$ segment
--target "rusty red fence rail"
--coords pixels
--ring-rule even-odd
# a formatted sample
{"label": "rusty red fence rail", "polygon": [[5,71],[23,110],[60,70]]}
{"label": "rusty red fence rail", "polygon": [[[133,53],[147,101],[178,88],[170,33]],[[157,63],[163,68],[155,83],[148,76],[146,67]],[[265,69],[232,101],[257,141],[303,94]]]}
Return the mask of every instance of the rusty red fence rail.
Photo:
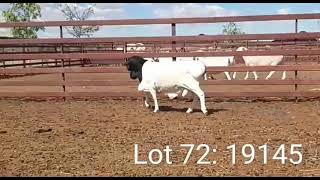
{"label": "rusty red fence rail", "polygon": [[214,35],[192,36],[166,36],[144,37],[115,37],[93,38],[49,38],[27,39],[6,39],[0,40],[0,45],[23,44],[36,44],[34,45],[43,44],[87,44],[108,43],[125,42],[129,43],[140,42],[170,42],[174,41],[179,42],[190,42],[213,41],[217,41],[240,40],[286,40],[290,39],[295,40],[303,39],[306,40],[311,39],[320,38],[320,32],[310,32],[306,33],[288,33],[266,34],[254,34],[232,35]]}
{"label": "rusty red fence rail", "polygon": [[262,50],[254,51],[235,51],[219,52],[215,51],[203,52],[178,52],[158,53],[140,52],[142,53],[137,52],[133,53],[46,53],[40,54],[42,53],[32,54],[1,54],[0,60],[12,59],[10,60],[33,59],[73,59],[84,58],[101,59],[105,60],[106,59],[119,59],[119,60],[133,56],[150,57],[191,57],[195,56],[199,57],[210,56],[255,56],[278,55],[292,56],[299,55],[320,55],[320,49],[309,49],[311,50],[305,49],[285,49],[281,50],[270,50],[266,51]]}
{"label": "rusty red fence rail", "polygon": [[285,20],[308,19],[320,19],[320,13],[311,13],[309,14],[299,14],[277,15],[267,15],[245,16],[238,16],[216,17],[207,17],[185,18],[169,18],[147,19],[133,19],[111,20],[96,20],[74,21],[60,21],[26,22],[2,23],[0,23],[0,27],[4,28],[17,27],[23,27],[46,26],[48,27],[53,26],[92,26],[115,25],[135,25],[158,24],[182,24],[205,23],[211,23],[230,22],[234,22],[257,21],[278,21]]}

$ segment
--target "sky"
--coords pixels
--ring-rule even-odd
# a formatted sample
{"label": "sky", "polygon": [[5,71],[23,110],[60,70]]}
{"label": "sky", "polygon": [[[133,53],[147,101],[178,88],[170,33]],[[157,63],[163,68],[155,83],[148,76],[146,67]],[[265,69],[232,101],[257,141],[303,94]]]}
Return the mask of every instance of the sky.
{"label": "sky", "polygon": [[[320,3],[97,3],[94,7],[95,14],[88,19],[93,20],[128,19],[172,18],[183,17],[207,17],[230,16],[257,15],[291,14],[310,13],[320,13]],[[130,26],[102,26],[98,32],[94,33],[94,37],[111,37],[154,36],[171,36],[171,25],[132,25]],[[273,33],[293,33],[295,30],[294,20],[290,21],[279,21],[257,22],[236,22],[242,31],[248,34]],[[177,36],[204,34],[213,35],[222,34],[223,25],[227,23],[213,23],[211,24],[177,24]],[[41,7],[41,11],[42,17],[36,20],[41,21],[66,20],[61,12],[57,7],[57,3],[39,3]],[[298,31],[316,32],[320,30],[320,20],[299,20]],[[38,36],[41,38],[59,38],[59,27],[47,27],[45,32],[39,31]],[[91,3],[75,3],[81,10],[92,5]],[[0,11],[6,10],[10,7],[10,3],[0,3]],[[10,34],[8,29],[0,28],[0,36],[7,36]],[[72,37],[65,29],[64,31],[64,37]],[[0,22],[4,21],[1,13]]]}

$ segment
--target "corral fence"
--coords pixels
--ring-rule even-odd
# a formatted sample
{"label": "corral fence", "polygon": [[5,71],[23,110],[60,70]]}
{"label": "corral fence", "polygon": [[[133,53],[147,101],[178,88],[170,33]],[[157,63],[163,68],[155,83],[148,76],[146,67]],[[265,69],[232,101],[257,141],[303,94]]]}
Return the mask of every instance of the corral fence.
{"label": "corral fence", "polygon": [[[126,91],[110,92],[67,92],[65,86],[136,86],[138,82],[130,80],[123,81],[117,80],[100,81],[96,80],[66,80],[65,75],[71,73],[128,73],[124,66],[112,67],[71,67],[71,62],[79,60],[81,61],[80,65],[83,66],[83,59],[112,63],[110,64],[122,64],[129,56],[138,55],[144,57],[175,57],[210,56],[241,56],[282,55],[293,58],[296,63],[299,56],[315,56],[319,59],[320,53],[319,42],[320,32],[312,32],[298,33],[298,21],[306,19],[320,19],[320,14],[292,14],[288,15],[233,16],[232,16],[228,17],[182,18],[153,19],[111,20],[67,21],[30,22],[8,23],[0,23],[0,28],[27,27],[39,26],[52,27],[59,27],[60,31],[60,38],[16,39],[0,39],[0,47],[53,47],[55,51],[45,52],[31,52],[9,53],[4,51],[0,52],[0,59],[3,63],[0,73],[4,75],[31,74],[61,74],[61,79],[54,81],[35,81],[13,80],[0,81],[0,86],[62,86],[64,91],[58,92],[0,92],[0,97],[98,97],[102,96],[107,97],[140,97],[143,95],[136,91],[124,92]],[[302,91],[297,88],[301,85],[320,85],[320,79],[298,78],[299,71],[311,71],[315,72],[320,71],[320,65],[315,64],[309,65],[294,63],[296,64],[287,65],[246,67],[242,65],[226,67],[212,67],[207,70],[213,73],[226,71],[231,72],[238,72],[255,71],[259,72],[278,71],[290,71],[294,72],[294,78],[283,80],[274,79],[270,80],[215,80],[201,81],[202,85],[214,86],[223,85],[293,85],[294,91],[234,92],[206,92],[207,97],[318,97],[320,93],[312,91]],[[295,22],[295,33],[257,34],[233,35],[217,35],[177,36],[176,33],[177,24],[211,23],[257,21],[280,21],[282,20],[291,20]],[[152,37],[117,37],[95,38],[63,38],[63,27],[68,26],[96,25],[100,26],[125,25],[145,25],[147,24],[166,24],[171,25],[172,32],[172,36]],[[143,43],[154,47],[161,44],[164,48],[170,48],[170,52],[162,52],[156,51],[156,48],[143,52],[126,52],[127,43]],[[39,59],[44,60],[54,60],[57,66],[59,62],[61,67],[27,67],[25,61],[29,61],[29,65],[33,63],[37,64],[38,62],[31,62]],[[83,50],[83,46],[96,45],[94,46],[110,44],[111,49],[92,52]],[[184,48],[188,45],[196,49],[200,47],[216,47],[204,52],[195,52],[191,50],[179,52],[179,48]],[[23,68],[5,66],[7,61],[24,60]],[[256,47],[244,52],[237,52],[234,47],[241,46]],[[73,47],[82,47],[78,52],[65,51],[63,47]],[[123,50],[119,51],[114,49],[114,45],[122,45]],[[258,47],[267,45],[273,48],[265,49],[259,49]]]}

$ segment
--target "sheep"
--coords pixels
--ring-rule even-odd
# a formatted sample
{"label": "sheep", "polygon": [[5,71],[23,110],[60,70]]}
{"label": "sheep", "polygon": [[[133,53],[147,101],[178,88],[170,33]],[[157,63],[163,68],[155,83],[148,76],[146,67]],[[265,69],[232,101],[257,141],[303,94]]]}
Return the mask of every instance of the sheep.
{"label": "sheep", "polygon": [[[126,51],[129,52],[134,52],[145,51],[146,49],[146,48],[143,43],[129,43],[128,45],[127,43]],[[123,52],[124,48],[122,47],[116,47],[116,50],[122,50]]]}
{"label": "sheep", "polygon": [[[140,83],[138,87],[138,91],[149,92],[152,96],[154,103],[155,107],[153,112],[155,113],[159,111],[159,107],[156,95],[157,92],[177,90],[187,90],[193,92],[193,99],[192,106],[187,109],[186,113],[191,113],[195,107],[196,101],[197,100],[196,96],[198,96],[200,103],[200,107],[201,111],[205,114],[208,112],[205,105],[205,95],[199,84],[200,77],[205,75],[206,70],[206,66],[201,62],[194,61],[184,62],[177,61],[175,62],[154,62],[148,61],[138,56],[133,56],[129,58],[128,57],[127,68],[130,73],[130,79],[139,79]],[[149,102],[148,97],[149,96],[145,95],[145,107],[150,107]]]}
{"label": "sheep", "polygon": [[[233,56],[227,56],[225,57],[197,57],[196,60],[200,61],[204,63],[205,63],[206,67],[222,67],[229,66],[233,64],[234,64],[234,60]],[[224,72],[224,73],[228,80],[231,80],[231,78],[229,74],[229,72]]]}
{"label": "sheep", "polygon": [[[284,56],[282,55],[274,55],[272,56],[243,56],[244,61],[246,66],[275,66],[279,64],[283,61]],[[235,51],[246,51],[249,50],[245,47],[240,47]],[[267,80],[268,79],[273,75],[275,71],[271,71],[265,79]],[[284,80],[286,77],[286,71],[283,71],[283,74],[281,79]],[[258,79],[258,75],[257,75],[256,71],[251,72],[254,74],[256,80]],[[249,72],[248,70],[244,79],[247,80],[249,76]],[[236,75],[235,72],[233,77],[235,80]]]}
{"label": "sheep", "polygon": [[[217,56],[213,57],[197,57],[194,59],[203,62],[206,66],[207,67],[221,67],[230,66],[234,64],[235,64],[234,56],[224,56],[218,57],[220,56]],[[228,72],[224,72],[224,73],[228,80],[231,80],[231,78]],[[201,50],[199,50],[195,52],[204,52]]]}
{"label": "sheep", "polygon": [[145,51],[146,49],[146,48],[143,43],[135,43],[137,44],[133,43],[129,43],[131,44],[127,44],[127,51],[132,51],[136,52],[141,51]]}
{"label": "sheep", "polygon": [[[207,67],[212,67],[229,66],[235,64],[234,57],[232,56],[222,56],[220,57],[178,57],[177,56],[176,61],[199,61],[203,62],[206,66]],[[155,61],[162,62],[171,62],[173,58],[169,57],[160,57],[162,58],[157,58],[157,60]],[[228,72],[224,72],[228,80],[231,80],[231,78]],[[205,74],[204,79],[205,80],[207,80],[207,74]],[[199,50],[195,52],[202,52],[202,50]]]}

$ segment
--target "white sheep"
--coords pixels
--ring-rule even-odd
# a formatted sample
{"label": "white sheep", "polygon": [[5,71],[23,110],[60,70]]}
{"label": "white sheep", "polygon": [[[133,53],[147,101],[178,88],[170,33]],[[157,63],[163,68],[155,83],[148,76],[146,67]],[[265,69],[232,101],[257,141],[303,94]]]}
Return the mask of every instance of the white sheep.
{"label": "white sheep", "polygon": [[[274,55],[272,56],[243,56],[244,61],[246,66],[275,66],[279,64],[283,61],[284,57],[283,55]],[[240,47],[235,51],[246,51],[249,50],[245,47]],[[273,75],[275,71],[271,71],[265,79],[268,79]],[[283,74],[281,79],[284,80],[286,77],[286,71],[283,71]],[[258,79],[258,75],[257,75],[256,71],[251,72],[254,74],[256,80]],[[248,79],[249,75],[249,71],[248,70],[244,79]],[[233,77],[235,80],[236,74],[234,72]]]}
{"label": "white sheep", "polygon": [[[128,43],[130,44],[125,44],[127,45],[126,50],[128,52],[134,52],[145,51],[146,49],[146,48],[143,43]],[[116,50],[122,50],[123,52],[124,48],[122,47],[116,47]]]}
{"label": "white sheep", "polygon": [[[230,66],[234,64],[235,64],[234,56],[216,56],[212,57],[197,57],[194,59],[203,62],[206,66],[207,67],[225,67]],[[224,72],[224,73],[228,80],[231,80],[231,78],[229,74],[229,72]],[[196,52],[203,52],[203,50],[199,49],[201,50],[197,50]]]}
{"label": "white sheep", "polygon": [[[193,92],[193,99],[192,106],[185,113],[191,113],[195,107],[197,98],[198,95],[200,102],[200,107],[201,111],[205,114],[208,112],[205,105],[205,95],[203,91],[199,85],[199,80],[201,76],[203,76],[206,70],[206,66],[202,62],[194,61],[182,62],[178,61],[174,62],[153,62],[145,60],[142,57],[135,56],[128,58],[127,66],[130,73],[130,77],[133,79],[139,78],[141,81],[138,87],[138,91],[149,92],[152,96],[155,105],[154,112],[159,112],[159,107],[156,94],[158,92],[178,90],[187,90]],[[149,108],[149,103],[148,96],[146,95],[145,104]]]}

